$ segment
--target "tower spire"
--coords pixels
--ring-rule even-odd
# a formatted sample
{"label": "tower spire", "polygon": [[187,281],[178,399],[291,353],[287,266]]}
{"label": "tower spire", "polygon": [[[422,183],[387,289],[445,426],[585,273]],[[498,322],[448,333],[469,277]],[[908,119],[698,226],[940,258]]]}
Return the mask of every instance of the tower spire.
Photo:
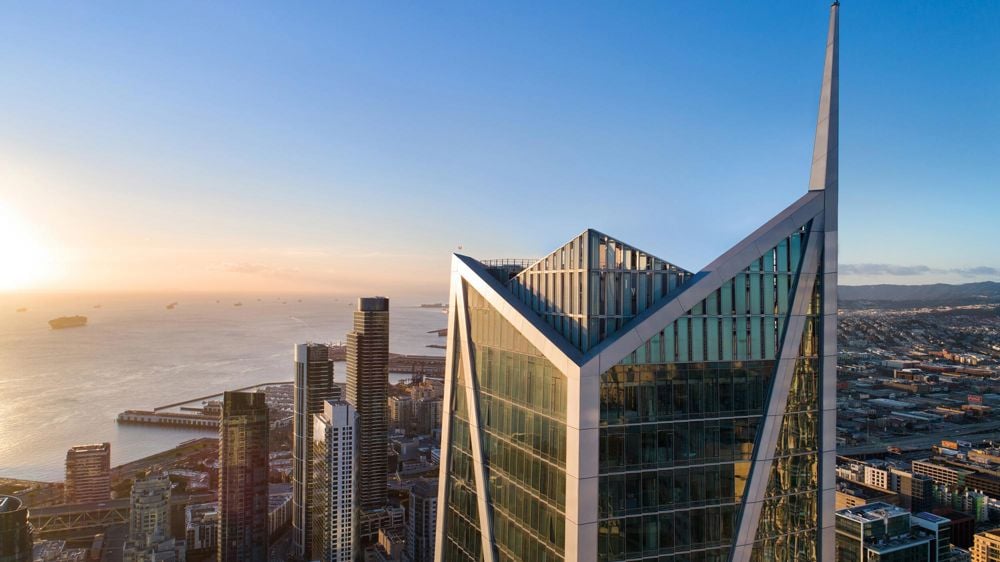
{"label": "tower spire", "polygon": [[829,190],[836,191],[838,184],[839,82],[839,1],[835,1],[831,4],[828,36],[823,77],[809,186],[809,190]]}

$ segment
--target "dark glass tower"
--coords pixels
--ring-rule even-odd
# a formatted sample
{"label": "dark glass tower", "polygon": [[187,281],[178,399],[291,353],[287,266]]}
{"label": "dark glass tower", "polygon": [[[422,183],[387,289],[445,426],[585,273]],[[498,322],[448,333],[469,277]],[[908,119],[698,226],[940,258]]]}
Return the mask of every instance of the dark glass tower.
{"label": "dark glass tower", "polygon": [[324,401],[337,401],[340,397],[340,389],[334,383],[334,369],[327,345],[309,343],[296,345],[294,353],[295,371],[293,425],[293,467],[292,480],[293,486],[292,529],[293,554],[304,560],[311,560],[315,557],[312,552],[313,456],[313,415],[323,413]]}
{"label": "dark glass tower", "polygon": [[219,562],[268,562],[268,474],[269,470],[268,455],[269,422],[264,393],[226,392],[224,396],[223,412],[220,428],[219,524],[218,557]]}
{"label": "dark glass tower", "polygon": [[436,544],[437,560],[478,562],[527,561],[812,562],[834,560],[837,288],[838,94],[838,4],[831,10],[811,173],[806,193],[700,271],[692,272],[595,230],[587,230],[539,261],[523,265],[507,260],[484,262],[457,255],[453,257]]}
{"label": "dark glass tower", "polygon": [[17,497],[0,495],[0,562],[29,562],[33,560],[32,546],[33,546],[31,525],[28,521],[28,510]]}
{"label": "dark glass tower", "polygon": [[353,329],[347,336],[347,400],[356,410],[360,419],[358,442],[358,507],[363,510],[380,509],[387,505],[387,405],[389,334],[389,299],[382,297],[359,298],[354,314]]}

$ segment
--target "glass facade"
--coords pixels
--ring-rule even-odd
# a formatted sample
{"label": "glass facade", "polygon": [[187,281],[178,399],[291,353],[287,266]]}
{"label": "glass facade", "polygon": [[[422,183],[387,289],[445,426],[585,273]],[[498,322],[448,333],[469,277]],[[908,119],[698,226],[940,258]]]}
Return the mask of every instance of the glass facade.
{"label": "glass facade", "polygon": [[[565,546],[566,467],[566,377],[472,288],[465,287],[478,405],[486,482],[497,560],[562,560]],[[451,427],[447,516],[448,559],[477,558],[481,552],[469,417],[464,377],[461,371],[454,373]],[[463,369],[465,359],[458,354],[454,363]]]}
{"label": "glass facade", "polygon": [[[725,560],[730,556],[774,376],[808,232],[808,224],[763,255],[600,377],[600,450],[598,559],[607,561],[653,559],[691,562]],[[790,409],[782,427],[779,449],[788,454],[775,464],[758,538],[761,543],[784,549],[790,530],[812,529],[811,541],[815,550],[816,468],[818,441],[815,359],[809,359],[796,371],[790,401],[807,404],[800,409]],[[754,557],[760,560],[816,560],[803,546],[794,556]],[[775,491],[787,484],[797,495],[790,499]],[[812,509],[797,509],[809,497]],[[813,339],[806,347],[813,351],[818,344]],[[806,330],[815,330],[816,322],[809,322]]]}
{"label": "glass facade", "polygon": [[[582,436],[568,440],[567,403],[588,400],[570,395],[567,377],[537,345],[472,285],[463,279],[455,288],[468,321],[468,356],[463,356],[463,330],[451,325],[452,380],[445,474],[446,501],[443,510],[443,560],[563,560],[570,551],[581,557],[579,542],[567,547],[569,521],[596,521],[595,559],[608,562],[640,560],[703,562],[729,560],[742,526],[752,525],[745,548],[751,560],[763,562],[812,561],[818,560],[821,339],[823,286],[817,281],[796,318],[803,318],[800,346],[792,352],[782,349],[787,333],[812,223],[808,220],[716,288],[598,376],[595,455],[576,461],[596,465],[596,513],[567,513],[567,493],[584,493],[582,478],[567,492],[567,444],[585,442]],[[600,342],[632,326],[639,316],[691,287],[692,274],[594,231],[589,231],[507,280],[506,287],[582,352],[584,362],[603,357]],[[778,374],[790,389],[783,405],[770,404]],[[751,478],[767,479],[766,486],[753,488],[759,512],[746,509]],[[759,451],[766,424],[772,437],[773,451]],[[481,453],[483,490],[477,489],[476,462]],[[793,359],[791,372],[779,369],[781,357]],[[480,277],[503,281],[486,266]],[[812,265],[809,273],[821,280],[822,269]],[[471,371],[473,389],[467,389],[466,367]],[[770,409],[782,417],[767,418]]]}
{"label": "glass facade", "polygon": [[637,315],[666,297],[674,294],[693,277],[692,273],[592,229],[586,231],[566,244],[513,277],[509,284],[511,291],[551,325],[573,345],[584,352],[611,336]]}
{"label": "glass facade", "polygon": [[[454,369],[449,375],[454,380],[450,399],[450,426],[448,446],[449,454],[446,483],[447,494],[444,518],[445,541],[443,555],[445,560],[454,561],[466,560],[476,562],[482,559],[482,546],[477,505],[477,491],[474,473],[469,417],[466,396],[466,388],[463,373],[465,360],[458,345],[453,345]],[[457,327],[453,326],[450,332],[457,338]]]}
{"label": "glass facade", "polygon": [[779,434],[755,541],[751,556],[752,561],[780,561],[817,560],[817,533],[818,529],[819,459],[821,448],[819,393],[820,369],[820,342],[822,275],[818,275],[810,301],[803,330],[802,337]]}

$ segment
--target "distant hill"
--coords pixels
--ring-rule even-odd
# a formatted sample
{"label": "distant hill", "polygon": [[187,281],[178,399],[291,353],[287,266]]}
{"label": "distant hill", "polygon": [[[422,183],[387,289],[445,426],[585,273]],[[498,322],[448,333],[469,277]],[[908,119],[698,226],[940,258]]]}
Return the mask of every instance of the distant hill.
{"label": "distant hill", "polygon": [[870,301],[913,302],[963,304],[971,302],[985,302],[1000,301],[1000,283],[991,281],[952,285],[943,283],[924,285],[894,285],[886,284],[878,285],[840,286],[838,294],[841,301]]}

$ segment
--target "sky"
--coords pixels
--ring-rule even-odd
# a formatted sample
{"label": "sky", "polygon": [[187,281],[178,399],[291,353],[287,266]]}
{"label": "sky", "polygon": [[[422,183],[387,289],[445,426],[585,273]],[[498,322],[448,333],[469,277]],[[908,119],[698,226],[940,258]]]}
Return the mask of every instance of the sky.
{"label": "sky", "polygon": [[[698,270],[801,195],[807,188],[827,26],[828,2],[770,2],[168,2],[39,2],[6,4],[0,22],[0,291],[63,292],[187,291],[372,293],[446,296],[451,252],[482,258],[540,257],[590,226],[691,270]],[[1000,2],[844,1],[841,8],[840,269],[843,284],[962,282],[1000,279]]]}

